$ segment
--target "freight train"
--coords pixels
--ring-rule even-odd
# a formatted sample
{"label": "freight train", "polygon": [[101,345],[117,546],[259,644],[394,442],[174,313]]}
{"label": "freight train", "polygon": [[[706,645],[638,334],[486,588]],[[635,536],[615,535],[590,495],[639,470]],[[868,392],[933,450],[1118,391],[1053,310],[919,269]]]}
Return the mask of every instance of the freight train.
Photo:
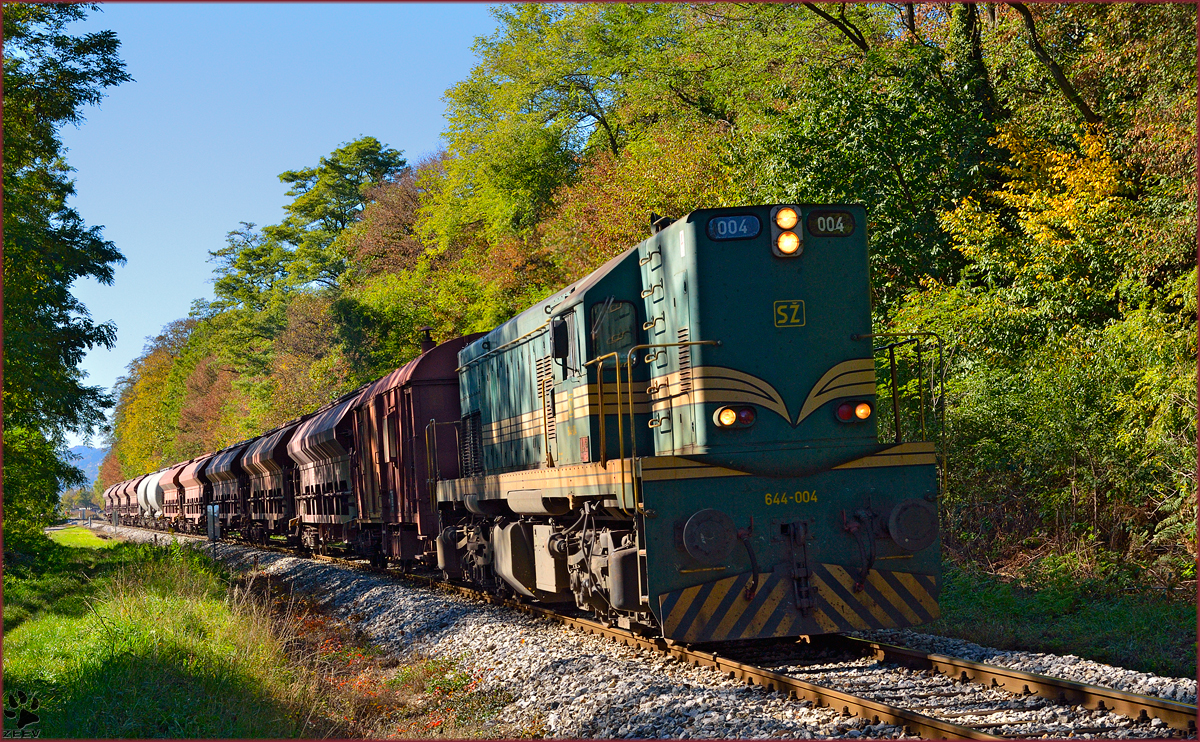
{"label": "freight train", "polygon": [[210,515],[225,533],[256,544],[277,543],[320,552],[343,550],[380,564],[437,570],[445,577],[532,602],[573,604],[607,621],[687,642],[783,637],[919,624],[937,618],[940,583],[937,446],[925,438],[924,416],[904,440],[896,372],[896,346],[923,340],[872,335],[865,209],[857,205],[781,204],[700,210],[678,220],[658,219],[649,238],[488,333],[433,343],[427,329],[420,356],[390,374],[257,438],[109,487],[104,498],[114,523],[203,533]]}

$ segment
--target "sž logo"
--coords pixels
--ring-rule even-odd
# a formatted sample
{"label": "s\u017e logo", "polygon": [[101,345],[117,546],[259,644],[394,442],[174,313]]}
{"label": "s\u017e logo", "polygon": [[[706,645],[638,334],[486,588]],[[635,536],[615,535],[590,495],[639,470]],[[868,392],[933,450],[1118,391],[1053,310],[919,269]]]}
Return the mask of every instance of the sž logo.
{"label": "s\u017e logo", "polygon": [[37,698],[22,691],[17,691],[6,694],[4,708],[4,716],[6,721],[3,738],[33,738],[38,736],[37,730],[25,729],[40,721],[40,716],[34,712],[39,708],[39,702]]}

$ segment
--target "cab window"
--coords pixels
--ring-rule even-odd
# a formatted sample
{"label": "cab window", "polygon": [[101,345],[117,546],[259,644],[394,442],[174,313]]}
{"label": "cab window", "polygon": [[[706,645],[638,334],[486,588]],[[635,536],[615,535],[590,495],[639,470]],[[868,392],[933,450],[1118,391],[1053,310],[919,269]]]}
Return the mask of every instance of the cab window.
{"label": "cab window", "polygon": [[[636,311],[633,302],[610,300],[592,305],[590,313],[591,334],[596,358],[615,352],[624,364],[627,351],[637,343]],[[605,361],[604,366],[612,367],[611,361]]]}

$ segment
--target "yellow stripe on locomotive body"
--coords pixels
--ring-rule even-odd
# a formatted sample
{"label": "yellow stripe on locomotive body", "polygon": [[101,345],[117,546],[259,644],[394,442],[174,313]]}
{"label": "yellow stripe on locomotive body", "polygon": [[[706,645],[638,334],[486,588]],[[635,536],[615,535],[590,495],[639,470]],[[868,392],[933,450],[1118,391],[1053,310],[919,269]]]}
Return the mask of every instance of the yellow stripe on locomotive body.
{"label": "yellow stripe on locomotive body", "polygon": [[[781,205],[702,210],[679,219],[592,273],[464,348],[459,354],[463,479],[438,483],[435,495],[444,508],[465,508],[477,516],[503,519],[505,556],[520,552],[522,542],[546,544],[591,501],[592,536],[610,530],[612,554],[637,554],[633,586],[616,584],[617,561],[593,578],[571,571],[577,603],[640,621],[654,619],[665,637],[690,641],[794,635],[921,623],[936,618],[940,581],[936,457],[932,443],[879,438],[865,210],[857,205]],[[636,597],[581,598],[580,582],[593,590],[636,591]],[[496,572],[520,593],[519,568],[510,565]],[[524,527],[541,531],[514,537]]]}

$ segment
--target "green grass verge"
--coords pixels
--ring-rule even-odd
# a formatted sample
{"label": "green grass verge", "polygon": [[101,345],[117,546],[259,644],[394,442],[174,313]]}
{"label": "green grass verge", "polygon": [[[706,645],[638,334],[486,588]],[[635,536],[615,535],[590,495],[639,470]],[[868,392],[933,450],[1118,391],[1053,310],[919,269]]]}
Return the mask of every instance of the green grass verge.
{"label": "green grass verge", "polygon": [[326,730],[306,727],[306,720],[316,708],[313,680],[289,663],[267,609],[232,593],[220,567],[195,550],[174,546],[166,548],[121,543],[105,550],[51,545],[5,572],[4,688],[32,693],[39,700],[40,730],[43,737],[285,737],[322,735]]}
{"label": "green grass verge", "polygon": [[1131,669],[1176,677],[1196,677],[1197,610],[1194,602],[1155,595],[1124,594],[1095,583],[1049,582],[1030,589],[987,574],[973,573],[947,563],[940,600],[943,617],[920,630],[940,635],[954,637],[1001,649],[1070,654]]}
{"label": "green grass verge", "polygon": [[108,548],[118,542],[112,539],[103,539],[87,528],[76,526],[49,532],[49,538],[56,543],[68,547],[93,548]]}

